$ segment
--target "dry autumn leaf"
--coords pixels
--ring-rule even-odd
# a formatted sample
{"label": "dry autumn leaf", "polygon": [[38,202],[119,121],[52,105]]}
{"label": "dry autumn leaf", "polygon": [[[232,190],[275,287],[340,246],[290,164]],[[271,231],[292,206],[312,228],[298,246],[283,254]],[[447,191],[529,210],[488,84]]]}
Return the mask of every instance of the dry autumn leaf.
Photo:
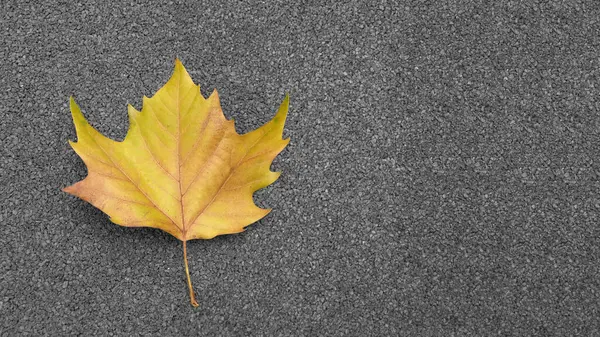
{"label": "dry autumn leaf", "polygon": [[129,104],[128,108],[130,125],[126,138],[120,143],[102,135],[88,123],[71,96],[70,105],[78,140],[68,142],[87,165],[88,177],[63,190],[90,203],[110,216],[110,220],[118,225],[130,227],[154,227],[165,231],[182,241],[186,276],[192,305],[197,306],[188,268],[186,242],[193,239],[210,239],[218,235],[240,233],[247,226],[266,216],[271,210],[258,208],[253,201],[253,192],[272,184],[281,173],[269,171],[272,160],[289,144],[289,139],[281,139],[290,99],[285,98],[274,118],[256,130],[240,135],[235,131],[234,122],[224,117],[216,90],[206,100],[201,94],[199,86],[195,85],[180,61],[176,60],[173,74],[167,83],[151,98],[144,97],[142,110],[138,111]]}

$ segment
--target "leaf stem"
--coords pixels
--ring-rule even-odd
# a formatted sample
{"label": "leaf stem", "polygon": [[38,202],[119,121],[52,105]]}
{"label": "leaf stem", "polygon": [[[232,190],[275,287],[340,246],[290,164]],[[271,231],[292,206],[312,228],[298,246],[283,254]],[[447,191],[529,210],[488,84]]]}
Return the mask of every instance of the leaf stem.
{"label": "leaf stem", "polygon": [[185,267],[186,277],[187,275],[187,281],[189,289],[190,301],[191,305],[195,307],[198,307],[199,305],[196,301],[194,292],[189,272],[188,264],[187,255],[186,241],[184,239],[183,244],[183,251]]}

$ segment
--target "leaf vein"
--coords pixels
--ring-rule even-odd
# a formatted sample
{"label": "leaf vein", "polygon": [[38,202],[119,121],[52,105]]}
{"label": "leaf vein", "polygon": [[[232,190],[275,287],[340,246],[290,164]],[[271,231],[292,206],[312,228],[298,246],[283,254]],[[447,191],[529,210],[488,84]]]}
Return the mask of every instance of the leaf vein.
{"label": "leaf vein", "polygon": [[169,115],[170,114],[172,116],[175,114],[170,109],[162,99],[160,95],[155,95],[156,98],[157,96],[157,101],[162,104],[165,109]]}
{"label": "leaf vein", "polygon": [[[132,184],[132,183],[130,180],[121,178],[122,177],[117,177],[107,174],[97,171],[92,171],[94,172],[89,172],[91,173],[99,175],[104,177],[113,179],[125,182]],[[109,166],[111,165],[106,164]]]}
{"label": "leaf vein", "polygon": [[223,136],[219,138],[217,145],[216,145],[211,153],[198,169],[196,171],[194,177],[191,181],[187,186],[183,192],[182,197],[184,196],[196,181],[200,175],[200,174],[207,166],[210,162],[212,160],[210,160],[215,154],[219,148],[223,140],[224,138],[225,140],[225,136],[223,133]]}
{"label": "leaf vein", "polygon": [[209,123],[210,115],[208,114],[205,119],[202,126],[197,138],[192,147],[192,148],[185,157],[181,163],[180,166],[184,166],[187,161],[189,160],[199,144],[202,139],[202,134],[205,130],[207,126]]}
{"label": "leaf vein", "polygon": [[177,181],[177,179],[163,166],[150,148],[145,137],[143,132],[140,129],[140,135],[144,145],[154,162],[166,173],[174,180]]}
{"label": "leaf vein", "polygon": [[179,228],[179,227],[175,221],[163,210],[146,194],[144,190],[139,187],[127,174],[120,166],[116,164],[116,163],[109,154],[96,139],[94,135],[90,135],[93,140],[98,146],[106,155],[111,161],[115,167],[125,175],[142,194],[153,204],[155,208],[161,212],[166,217],[176,226]]}
{"label": "leaf vein", "polygon": [[176,136],[167,129],[166,125],[164,125],[162,121],[159,119],[158,118],[153,107],[149,104],[147,105],[149,109],[150,111],[151,109],[151,114],[158,123],[159,126],[168,134],[175,139],[176,139]]}
{"label": "leaf vein", "polygon": [[[194,224],[194,223],[205,210],[214,202],[224,186],[231,177],[240,164],[245,158],[252,148],[253,148],[271,131],[272,127],[269,130],[264,132],[247,150],[244,156],[240,160],[236,166],[231,169],[227,177],[220,186],[211,200],[194,216],[193,220],[189,223],[191,228]],[[185,228],[185,223],[184,226]]]}
{"label": "leaf vein", "polygon": [[111,194],[106,192],[107,191],[98,191],[101,193],[105,196],[109,198],[115,199],[120,201],[130,203],[137,204],[148,207],[152,208],[155,207],[151,204],[141,202],[133,200],[122,198]]}

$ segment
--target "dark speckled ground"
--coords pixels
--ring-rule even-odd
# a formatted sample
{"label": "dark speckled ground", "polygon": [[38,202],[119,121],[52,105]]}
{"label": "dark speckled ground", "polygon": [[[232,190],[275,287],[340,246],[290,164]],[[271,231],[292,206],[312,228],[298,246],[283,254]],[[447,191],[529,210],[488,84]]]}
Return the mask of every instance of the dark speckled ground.
{"label": "dark speckled ground", "polygon": [[[146,335],[383,336],[600,335],[600,117],[599,112],[600,8],[596,1],[348,1],[325,5],[320,2],[170,2],[151,6],[139,1],[114,2],[20,1],[3,0],[0,4],[0,225],[0,335]],[[120,228],[92,206],[59,191],[87,174],[83,164],[66,142],[75,137],[68,110],[68,96],[74,93],[91,123],[110,137],[122,138],[127,130],[126,103],[140,107],[142,95],[152,95],[168,78],[177,55],[206,93],[217,87],[227,116],[236,118],[238,130],[247,132],[269,119],[287,91],[293,103],[285,132],[293,141],[273,165],[284,172],[279,181],[256,195],[257,203],[275,211],[242,234],[189,243],[190,265],[201,305],[197,310],[188,305],[180,242],[158,230]]]}

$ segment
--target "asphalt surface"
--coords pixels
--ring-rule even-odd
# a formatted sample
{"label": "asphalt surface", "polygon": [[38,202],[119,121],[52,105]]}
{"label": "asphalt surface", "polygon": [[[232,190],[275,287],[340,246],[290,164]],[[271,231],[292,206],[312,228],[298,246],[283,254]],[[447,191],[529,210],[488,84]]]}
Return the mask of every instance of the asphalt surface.
{"label": "asphalt surface", "polygon": [[[146,3],[141,1],[89,2],[3,0],[0,4],[0,331],[2,336],[29,335],[380,336],[600,336],[600,20],[600,5],[594,1],[452,1],[240,2],[234,1]],[[123,228],[111,223],[103,212],[59,190],[86,176],[85,166],[66,142],[76,137],[68,109],[68,96],[74,94],[91,124],[113,139],[122,139],[128,129],[126,103],[140,108],[143,95],[151,96],[170,77],[175,57],[180,58],[205,95],[218,88],[226,116],[235,119],[239,132],[249,131],[269,120],[287,91],[292,99],[285,133],[292,141],[272,167],[284,172],[278,182],[256,194],[256,204],[275,210],[242,234],[189,243],[190,268],[200,307],[195,310],[188,302],[180,242],[160,230]]]}

